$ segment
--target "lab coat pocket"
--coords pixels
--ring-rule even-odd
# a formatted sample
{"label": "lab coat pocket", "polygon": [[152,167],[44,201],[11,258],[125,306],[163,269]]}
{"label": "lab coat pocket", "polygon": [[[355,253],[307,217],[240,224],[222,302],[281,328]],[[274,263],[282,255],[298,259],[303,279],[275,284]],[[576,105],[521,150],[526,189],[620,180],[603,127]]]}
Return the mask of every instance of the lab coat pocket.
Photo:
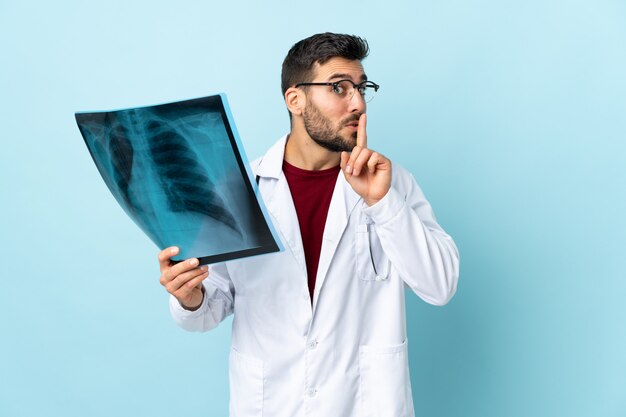
{"label": "lab coat pocket", "polygon": [[413,417],[413,406],[408,365],[407,340],[401,344],[388,346],[360,346],[359,355],[361,417]]}
{"label": "lab coat pocket", "polygon": [[356,231],[356,243],[355,241],[356,252],[357,274],[360,279],[366,281],[384,281],[388,279],[389,262],[384,255],[379,239],[376,235],[374,224],[358,224]]}
{"label": "lab coat pocket", "polygon": [[241,353],[234,348],[231,348],[229,363],[230,369],[230,413],[231,417],[242,417],[263,416],[263,406],[264,386],[263,382],[264,374],[262,361]]}

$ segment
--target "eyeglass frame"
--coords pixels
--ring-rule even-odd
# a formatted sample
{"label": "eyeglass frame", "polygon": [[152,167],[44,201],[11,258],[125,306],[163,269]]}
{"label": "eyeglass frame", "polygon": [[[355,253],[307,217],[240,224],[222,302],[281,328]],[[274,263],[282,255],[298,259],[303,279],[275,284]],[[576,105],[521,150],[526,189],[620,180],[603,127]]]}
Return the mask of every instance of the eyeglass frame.
{"label": "eyeglass frame", "polygon": [[[353,92],[349,99],[351,99],[354,95],[354,91],[359,90],[359,94],[363,97],[363,95],[360,91],[361,88],[370,87],[374,88],[374,93],[376,93],[381,86],[372,81],[368,80],[363,81],[358,84],[349,79],[343,79],[333,82],[311,82],[299,83],[294,86],[296,88],[303,86],[332,86],[334,93],[340,83],[346,81],[352,84],[353,88]],[[373,97],[365,102],[368,102],[374,98]]]}

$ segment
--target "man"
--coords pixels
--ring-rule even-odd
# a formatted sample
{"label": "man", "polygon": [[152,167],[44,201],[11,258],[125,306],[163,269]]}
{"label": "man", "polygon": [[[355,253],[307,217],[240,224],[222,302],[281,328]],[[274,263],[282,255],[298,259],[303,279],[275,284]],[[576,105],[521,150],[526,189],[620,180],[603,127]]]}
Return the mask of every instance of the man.
{"label": "man", "polygon": [[410,174],[367,146],[365,103],[379,86],[368,80],[361,62],[369,52],[367,41],[355,36],[324,33],[302,40],[292,47],[283,63],[282,89],[291,120],[291,131],[253,164],[261,193],[286,251],[213,265],[208,270],[193,259],[174,265],[169,261],[178,248],[167,248],[160,253],[161,282],[172,296],[169,304],[175,321],[189,331],[209,331],[230,314],[234,313],[230,359],[230,415],[235,416],[414,416],[408,367],[404,291],[406,285],[425,301],[437,305],[445,305],[455,292],[458,276],[458,253],[452,240],[435,221],[431,208]]}

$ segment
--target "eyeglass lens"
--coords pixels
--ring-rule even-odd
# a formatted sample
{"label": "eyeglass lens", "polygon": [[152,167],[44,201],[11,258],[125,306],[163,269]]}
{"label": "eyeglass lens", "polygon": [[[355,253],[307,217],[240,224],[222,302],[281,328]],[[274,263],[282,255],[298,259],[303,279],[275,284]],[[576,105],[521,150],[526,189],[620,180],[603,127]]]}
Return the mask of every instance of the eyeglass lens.
{"label": "eyeglass lens", "polygon": [[343,80],[338,83],[337,87],[334,91],[338,94],[348,99],[351,99],[353,95],[355,90],[358,89],[365,102],[368,102],[372,100],[376,92],[375,88],[373,86],[364,84],[360,84],[355,88],[353,83],[347,80]]}

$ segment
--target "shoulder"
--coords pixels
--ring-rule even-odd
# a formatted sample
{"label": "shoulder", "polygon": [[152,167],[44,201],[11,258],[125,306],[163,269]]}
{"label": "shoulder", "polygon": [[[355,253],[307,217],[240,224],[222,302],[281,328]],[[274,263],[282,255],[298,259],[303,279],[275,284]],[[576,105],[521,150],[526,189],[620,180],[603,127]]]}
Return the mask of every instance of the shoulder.
{"label": "shoulder", "polygon": [[284,155],[284,149],[286,141],[288,135],[284,135],[269,148],[264,155],[256,159],[251,163],[251,167],[255,174],[255,175],[275,177],[277,178],[282,168],[282,163]]}
{"label": "shoulder", "polygon": [[250,164],[250,166],[255,175],[261,162],[263,158],[262,156],[253,160]]}

